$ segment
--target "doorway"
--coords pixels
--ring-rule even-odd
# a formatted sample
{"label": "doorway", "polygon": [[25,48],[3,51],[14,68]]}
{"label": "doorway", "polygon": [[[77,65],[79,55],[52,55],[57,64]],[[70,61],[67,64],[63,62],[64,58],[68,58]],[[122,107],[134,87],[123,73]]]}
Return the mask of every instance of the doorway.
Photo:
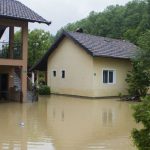
{"label": "doorway", "polygon": [[8,74],[0,74],[0,100],[8,100]]}

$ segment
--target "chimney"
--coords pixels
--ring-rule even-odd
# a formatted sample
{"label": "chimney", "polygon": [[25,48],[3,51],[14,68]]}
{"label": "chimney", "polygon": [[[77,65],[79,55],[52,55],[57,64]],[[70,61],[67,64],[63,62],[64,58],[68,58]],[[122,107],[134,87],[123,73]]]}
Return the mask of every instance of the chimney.
{"label": "chimney", "polygon": [[82,28],[78,28],[77,27],[76,32],[81,33],[83,33],[83,29]]}

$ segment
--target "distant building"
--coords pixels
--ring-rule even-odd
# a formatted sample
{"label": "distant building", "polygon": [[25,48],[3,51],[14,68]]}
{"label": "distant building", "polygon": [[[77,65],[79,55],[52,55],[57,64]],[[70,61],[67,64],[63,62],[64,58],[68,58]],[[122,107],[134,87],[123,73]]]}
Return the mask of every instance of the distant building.
{"label": "distant building", "polygon": [[72,95],[91,97],[109,97],[118,96],[118,93],[127,94],[127,85],[125,80],[127,73],[132,67],[130,59],[132,57],[136,54],[137,47],[133,44],[127,41],[95,36],[83,33],[75,32],[66,32],[64,31],[47,52],[43,57],[31,70],[47,71],[47,83],[51,88],[52,93]]}
{"label": "distant building", "polygon": [[[27,70],[28,38],[28,22],[33,22],[44,23],[48,25],[51,23],[49,22],[18,1],[14,0],[0,0],[0,100],[13,100],[22,102],[26,102],[27,100]],[[14,39],[14,35],[15,31],[17,31],[19,30],[21,31],[20,40],[16,42]],[[4,41],[5,38],[8,41]]]}

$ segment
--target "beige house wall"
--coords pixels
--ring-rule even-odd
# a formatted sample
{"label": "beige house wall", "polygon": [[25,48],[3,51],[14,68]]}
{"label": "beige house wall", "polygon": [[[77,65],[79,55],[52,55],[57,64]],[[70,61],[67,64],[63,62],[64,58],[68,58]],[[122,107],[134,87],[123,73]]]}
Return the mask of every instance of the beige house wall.
{"label": "beige house wall", "polygon": [[[86,51],[76,44],[71,40],[67,38],[65,38],[54,51],[49,57],[48,62],[48,77],[47,75],[48,80],[48,84],[51,88],[52,93],[62,94],[73,95],[81,96],[94,97],[105,97],[118,96],[120,92],[121,93],[125,95],[127,94],[127,85],[125,81],[126,76],[128,71],[131,70],[131,62],[128,60],[119,59],[107,58],[97,57],[93,57],[86,52]],[[104,84],[103,81],[103,69],[110,70],[115,70],[115,73],[116,79],[114,84]],[[66,75],[65,79],[61,79],[61,71],[65,69]],[[53,76],[53,71],[56,71],[57,73],[56,77]]]}
{"label": "beige house wall", "polygon": [[[125,95],[127,95],[128,94],[127,89],[127,83],[125,82],[126,76],[128,71],[131,70],[132,66],[130,61],[128,60],[119,59],[107,58],[97,57],[95,58],[94,59],[94,72],[95,74],[93,83],[94,85],[94,95],[95,97],[118,96],[120,92],[121,93]],[[107,84],[103,83],[103,70],[114,70],[115,72],[115,83],[109,84]]]}
{"label": "beige house wall", "polygon": [[[59,44],[59,45],[55,50],[49,57],[48,62],[48,66],[47,71],[48,69],[48,74],[47,78],[48,80],[48,84],[51,88],[52,93],[65,94],[71,95],[86,96],[92,96],[93,94],[93,57],[88,54],[85,50],[81,48],[71,40],[66,38]],[[61,79],[61,71],[65,69],[66,75],[65,79]],[[53,71],[54,69],[57,73],[56,77],[53,77]]]}

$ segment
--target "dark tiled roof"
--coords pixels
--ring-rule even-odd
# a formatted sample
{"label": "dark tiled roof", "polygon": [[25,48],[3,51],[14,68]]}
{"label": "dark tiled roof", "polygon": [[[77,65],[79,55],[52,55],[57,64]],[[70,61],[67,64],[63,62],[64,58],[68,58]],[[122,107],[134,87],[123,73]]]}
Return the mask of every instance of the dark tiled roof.
{"label": "dark tiled roof", "polygon": [[129,42],[124,40],[120,40],[108,38],[105,37],[95,36],[87,34],[75,32],[68,32],[68,35],[72,37],[77,42],[82,46],[94,56],[111,57],[117,58],[121,58],[128,59],[134,56],[135,56],[135,54],[137,47],[133,44]]}
{"label": "dark tiled roof", "polygon": [[49,25],[51,23],[49,22],[30,9],[20,2],[16,0],[0,0],[0,18],[7,18],[14,19],[25,20],[29,22],[34,22],[45,23]]}
{"label": "dark tiled roof", "polygon": [[30,70],[43,70],[43,71],[47,69],[47,61],[49,56],[57,47],[64,37],[67,37],[71,39],[77,44],[81,47],[88,53],[94,57],[106,57],[120,59],[130,59],[136,55],[137,51],[137,46],[127,41],[123,40],[113,39],[104,37],[89,35],[89,34],[74,32],[66,32],[64,31],[52,46],[38,63],[33,66]]}

